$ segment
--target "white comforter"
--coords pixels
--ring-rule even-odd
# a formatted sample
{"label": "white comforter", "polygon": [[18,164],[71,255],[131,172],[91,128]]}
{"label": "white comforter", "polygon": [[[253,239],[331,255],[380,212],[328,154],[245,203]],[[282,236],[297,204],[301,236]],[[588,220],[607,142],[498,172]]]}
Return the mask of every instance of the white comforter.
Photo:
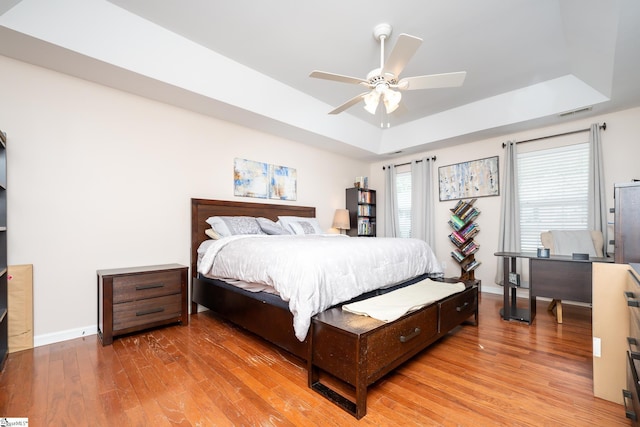
{"label": "white comforter", "polygon": [[431,248],[423,240],[399,238],[352,238],[340,235],[273,236],[252,235],[226,237],[209,243],[198,265],[198,272],[213,277],[225,279],[238,279],[246,282],[264,284],[275,288],[283,300],[288,301],[294,320],[294,330],[297,338],[302,342],[307,335],[312,316],[336,304],[347,301],[365,292],[395,284],[425,273],[442,273],[441,267]]}

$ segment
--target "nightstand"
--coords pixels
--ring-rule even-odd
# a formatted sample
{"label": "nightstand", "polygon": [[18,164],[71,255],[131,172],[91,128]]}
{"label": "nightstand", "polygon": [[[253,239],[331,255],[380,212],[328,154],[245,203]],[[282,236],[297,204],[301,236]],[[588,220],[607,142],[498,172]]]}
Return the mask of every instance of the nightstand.
{"label": "nightstand", "polygon": [[98,301],[98,334],[104,346],[112,344],[114,336],[121,335],[163,325],[174,323],[180,323],[184,326],[188,325],[188,308],[187,301],[188,267],[176,264],[100,270],[97,271]]}

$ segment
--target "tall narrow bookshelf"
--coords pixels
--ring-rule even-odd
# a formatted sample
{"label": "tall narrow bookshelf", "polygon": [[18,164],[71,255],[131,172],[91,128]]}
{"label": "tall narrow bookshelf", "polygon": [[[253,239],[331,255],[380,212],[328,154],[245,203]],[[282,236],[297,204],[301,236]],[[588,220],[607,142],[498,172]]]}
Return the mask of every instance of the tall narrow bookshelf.
{"label": "tall narrow bookshelf", "polygon": [[8,354],[8,270],[7,247],[7,167],[6,144],[6,134],[0,130],[0,370],[2,370]]}
{"label": "tall narrow bookshelf", "polygon": [[376,191],[374,190],[359,188],[348,188],[346,191],[346,207],[349,212],[350,224],[351,228],[346,233],[351,236],[364,237],[376,237]]}
{"label": "tall narrow bookshelf", "polygon": [[451,211],[451,216],[448,224],[453,229],[449,237],[455,248],[451,253],[452,258],[458,263],[461,269],[461,273],[460,280],[475,280],[475,270],[481,263],[475,259],[475,254],[481,247],[474,242],[474,236],[479,232],[479,228],[474,219],[481,213],[473,205],[477,199],[473,199],[467,202],[461,199]]}

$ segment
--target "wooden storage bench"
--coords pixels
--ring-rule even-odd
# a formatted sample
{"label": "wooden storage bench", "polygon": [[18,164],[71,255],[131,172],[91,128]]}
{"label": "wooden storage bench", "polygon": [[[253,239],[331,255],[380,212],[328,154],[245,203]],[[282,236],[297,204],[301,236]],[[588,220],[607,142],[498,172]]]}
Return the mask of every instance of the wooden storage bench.
{"label": "wooden storage bench", "polygon": [[339,307],[328,310],[317,315],[312,319],[310,354],[307,359],[309,386],[359,419],[366,414],[367,387],[474,315],[474,323],[478,325],[478,287],[474,284],[467,284],[467,288],[463,291],[417,310],[389,323],[368,317],[346,312]]}

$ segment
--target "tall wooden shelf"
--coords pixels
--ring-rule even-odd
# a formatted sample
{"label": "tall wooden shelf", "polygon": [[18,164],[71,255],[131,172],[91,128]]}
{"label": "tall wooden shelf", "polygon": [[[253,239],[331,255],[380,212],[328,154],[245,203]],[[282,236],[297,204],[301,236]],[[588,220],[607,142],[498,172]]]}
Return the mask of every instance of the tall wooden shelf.
{"label": "tall wooden shelf", "polygon": [[4,366],[8,352],[8,278],[7,239],[7,168],[6,145],[6,134],[0,130],[0,371]]}
{"label": "tall wooden shelf", "polygon": [[475,259],[475,254],[480,247],[473,241],[474,237],[479,231],[479,226],[473,221],[480,213],[473,205],[476,199],[473,199],[467,202],[460,200],[454,208],[450,209],[452,213],[448,223],[452,230],[449,238],[456,248],[451,252],[452,258],[460,265],[461,271],[460,280],[475,280],[475,270],[481,263]]}
{"label": "tall wooden shelf", "polygon": [[348,209],[351,228],[347,231],[347,235],[362,237],[376,237],[376,191],[374,190],[359,188],[348,188],[346,191],[346,208]]}

